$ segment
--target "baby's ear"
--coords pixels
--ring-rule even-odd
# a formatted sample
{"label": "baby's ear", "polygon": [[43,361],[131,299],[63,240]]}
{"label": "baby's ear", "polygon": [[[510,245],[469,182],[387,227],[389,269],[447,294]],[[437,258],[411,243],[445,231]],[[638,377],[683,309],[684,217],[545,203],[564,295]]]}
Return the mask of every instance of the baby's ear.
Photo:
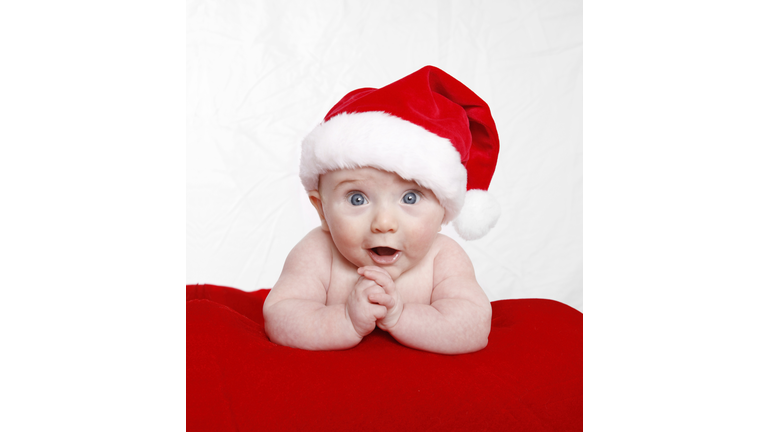
{"label": "baby's ear", "polygon": [[317,190],[313,190],[308,192],[308,194],[310,201],[315,208],[318,214],[321,221],[321,229],[324,231],[329,232],[329,230],[324,214],[322,200],[320,195]]}

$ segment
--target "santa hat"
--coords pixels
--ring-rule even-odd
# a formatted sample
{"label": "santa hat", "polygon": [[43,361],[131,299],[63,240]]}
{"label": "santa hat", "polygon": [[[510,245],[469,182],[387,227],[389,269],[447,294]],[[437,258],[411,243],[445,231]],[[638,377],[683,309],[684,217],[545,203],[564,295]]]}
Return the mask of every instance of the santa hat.
{"label": "santa hat", "polygon": [[363,167],[371,167],[396,173],[404,179],[413,181],[433,192],[445,210],[444,224],[452,220],[458,234],[467,241],[481,238],[495,225],[500,214],[500,205],[487,191],[494,172],[499,150],[499,137],[488,105],[462,83],[436,67],[427,66],[381,89],[365,88],[354,90],[341,99],[303,141],[300,169],[302,183],[307,191],[317,190],[319,175],[333,170]]}

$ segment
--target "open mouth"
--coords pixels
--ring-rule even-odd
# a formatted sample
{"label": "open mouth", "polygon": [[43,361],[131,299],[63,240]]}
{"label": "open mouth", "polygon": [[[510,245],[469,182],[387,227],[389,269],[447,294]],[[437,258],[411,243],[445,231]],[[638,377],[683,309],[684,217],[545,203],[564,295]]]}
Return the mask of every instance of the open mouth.
{"label": "open mouth", "polygon": [[394,255],[397,251],[395,249],[387,247],[376,247],[371,249],[372,252],[377,255],[382,256],[390,256]]}
{"label": "open mouth", "polygon": [[388,247],[375,247],[368,250],[369,255],[373,261],[377,265],[391,265],[395,263],[399,258],[401,256],[401,252],[395,249]]}

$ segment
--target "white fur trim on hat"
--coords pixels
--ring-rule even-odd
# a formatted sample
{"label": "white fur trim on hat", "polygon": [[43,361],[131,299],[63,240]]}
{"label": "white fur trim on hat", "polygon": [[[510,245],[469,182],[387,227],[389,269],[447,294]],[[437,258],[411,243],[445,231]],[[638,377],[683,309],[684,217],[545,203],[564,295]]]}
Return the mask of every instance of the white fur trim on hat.
{"label": "white fur trim on hat", "polygon": [[361,113],[342,113],[317,126],[303,141],[299,176],[306,191],[317,190],[319,175],[333,170],[366,167],[371,167],[396,173],[406,180],[412,180],[434,193],[446,211],[444,222],[452,221],[462,209],[466,192],[467,174],[458,152],[449,139],[441,137],[413,123],[383,112],[365,112]]}
{"label": "white fur trim on hat", "polygon": [[484,190],[474,189],[466,192],[464,205],[458,217],[453,221],[453,225],[457,233],[465,240],[475,240],[484,236],[494,227],[498,220],[501,212],[501,208],[494,196]]}

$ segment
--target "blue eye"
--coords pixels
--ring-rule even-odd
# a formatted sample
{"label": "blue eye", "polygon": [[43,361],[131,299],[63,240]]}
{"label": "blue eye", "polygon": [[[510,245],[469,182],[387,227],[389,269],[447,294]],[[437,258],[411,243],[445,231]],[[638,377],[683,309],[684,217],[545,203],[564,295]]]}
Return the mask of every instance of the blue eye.
{"label": "blue eye", "polygon": [[349,195],[347,199],[354,206],[359,206],[365,204],[367,201],[364,195],[360,193],[354,193],[350,195]]}
{"label": "blue eye", "polygon": [[408,204],[414,204],[418,202],[419,200],[419,195],[414,192],[408,192],[403,196],[402,201],[403,203]]}

